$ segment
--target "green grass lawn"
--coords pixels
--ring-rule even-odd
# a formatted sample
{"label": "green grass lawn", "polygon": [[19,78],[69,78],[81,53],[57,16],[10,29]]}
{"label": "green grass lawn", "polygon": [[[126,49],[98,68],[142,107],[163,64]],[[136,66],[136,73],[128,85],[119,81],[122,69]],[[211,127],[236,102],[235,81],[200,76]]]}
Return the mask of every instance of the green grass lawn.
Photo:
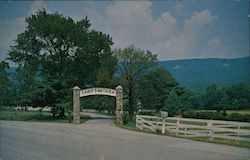
{"label": "green grass lawn", "polygon": [[[0,111],[0,120],[6,120],[21,121],[38,122],[45,122],[62,123],[71,123],[72,120],[67,115],[63,118],[53,117],[51,113],[47,112],[41,112],[27,111],[29,112],[23,111]],[[81,123],[83,123],[88,120],[92,118],[88,116],[81,116]]]}

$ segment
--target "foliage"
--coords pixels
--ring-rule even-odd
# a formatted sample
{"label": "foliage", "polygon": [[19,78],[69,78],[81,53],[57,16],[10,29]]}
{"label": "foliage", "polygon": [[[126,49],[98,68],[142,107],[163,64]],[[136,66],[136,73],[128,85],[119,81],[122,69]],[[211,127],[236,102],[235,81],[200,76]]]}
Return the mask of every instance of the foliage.
{"label": "foliage", "polygon": [[30,105],[31,103],[31,96],[28,91],[32,91],[34,89],[38,82],[38,79],[36,79],[36,70],[35,66],[29,65],[24,65],[23,67],[19,67],[16,71],[15,75],[14,76],[15,80],[12,87],[13,87],[15,91],[14,100],[14,104],[23,105]]}
{"label": "foliage", "polygon": [[223,87],[223,89],[225,93],[227,96],[227,108],[230,109],[249,109],[250,107],[250,85],[240,84],[236,84],[238,85],[234,85],[227,87]]}
{"label": "foliage", "polygon": [[95,109],[99,111],[100,112],[105,111],[103,110],[107,110],[109,114],[115,113],[115,99],[114,97],[106,96],[92,96],[90,97],[85,97],[81,99],[81,109]]}
{"label": "foliage", "polygon": [[181,113],[181,105],[182,107],[180,99],[176,93],[175,91],[171,91],[168,97],[164,103],[164,108],[162,109],[168,112],[169,116],[180,115]]}
{"label": "foliage", "polygon": [[183,113],[183,117],[190,118],[194,118],[207,119],[220,120],[237,121],[246,122],[250,122],[250,115],[248,114],[244,114],[246,115],[237,113],[226,114],[223,112],[201,112],[192,110],[188,110]]}
{"label": "foliage", "polygon": [[174,89],[174,87],[178,86],[178,84],[172,76],[168,71],[162,68],[157,68],[152,70],[148,73],[143,76],[138,83],[138,85],[137,96],[141,104],[141,108],[146,109],[155,109],[156,111],[157,112],[161,110],[164,105],[164,101],[167,99],[167,95],[168,95],[170,91]]}
{"label": "foliage", "polygon": [[135,104],[136,100],[135,96],[137,88],[136,87],[138,83],[138,82],[142,77],[146,73],[154,66],[157,59],[156,55],[149,51],[145,51],[135,48],[135,46],[130,46],[128,47],[123,49],[119,49],[115,50],[115,55],[118,60],[117,72],[118,78],[119,83],[123,86],[125,92],[128,98],[128,103],[129,117],[131,118],[133,117],[136,106]]}
{"label": "foliage", "polygon": [[105,85],[110,86],[114,83],[109,79],[112,79],[116,64],[116,60],[111,51],[112,40],[109,36],[101,32],[96,31],[89,28],[91,25],[86,17],[84,20],[76,21],[69,17],[65,17],[57,13],[52,14],[48,13],[44,10],[43,10],[25,19],[28,25],[25,31],[19,34],[16,40],[16,45],[11,47],[11,51],[9,53],[9,59],[19,65],[16,77],[17,85],[17,95],[20,95],[17,99],[18,104],[38,106],[42,107],[47,105],[53,107],[53,112],[55,116],[58,112],[60,116],[64,116],[64,111],[71,108],[70,102],[72,98],[71,96],[72,92],[71,88],[76,85],[82,88],[98,85]]}
{"label": "foliage", "polygon": [[221,89],[219,87],[218,89],[216,85],[211,85],[207,87],[206,92],[204,95],[203,100],[204,98],[204,105],[210,109],[212,109],[221,110],[224,106],[227,98],[225,92]]}
{"label": "foliage", "polygon": [[154,116],[158,115],[156,111],[154,110],[139,110],[138,113],[138,115],[147,115]]}
{"label": "foliage", "polygon": [[10,87],[11,83],[9,79],[8,78],[8,73],[6,71],[7,68],[9,68],[9,64],[3,61],[1,62],[0,63],[0,105],[5,105],[10,103],[10,94],[11,90],[10,90],[11,88]]}
{"label": "foliage", "polygon": [[215,109],[219,111],[219,110],[232,109],[246,109],[250,107],[250,87],[249,85],[241,84],[236,84],[238,85],[233,85],[231,86],[218,88],[216,85],[209,85],[206,90],[206,92],[202,95],[203,103],[203,108],[208,109]]}
{"label": "foliage", "polygon": [[169,114],[169,116],[182,115],[183,112],[193,107],[193,104],[195,100],[195,96],[193,92],[187,89],[180,86],[175,86],[170,92],[167,98],[164,102],[164,106],[162,110],[167,111]]}
{"label": "foliage", "polygon": [[124,116],[122,118],[124,126],[125,125],[127,125],[130,121],[129,114],[128,116],[127,112],[123,112],[125,113],[121,116]]}

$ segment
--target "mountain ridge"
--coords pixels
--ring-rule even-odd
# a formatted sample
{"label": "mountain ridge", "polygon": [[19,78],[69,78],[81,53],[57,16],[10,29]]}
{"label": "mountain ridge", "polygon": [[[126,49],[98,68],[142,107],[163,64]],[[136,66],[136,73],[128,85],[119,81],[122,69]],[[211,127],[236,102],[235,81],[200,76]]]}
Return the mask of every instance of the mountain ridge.
{"label": "mountain ridge", "polygon": [[241,58],[217,58],[195,59],[183,59],[179,60],[159,61],[159,66],[164,68],[168,70],[179,83],[184,86],[190,88],[197,90],[205,90],[206,86],[211,84],[215,84],[219,86],[226,86],[235,84],[240,83],[244,83],[249,84],[250,80],[250,70],[249,61],[250,57],[243,57]]}
{"label": "mountain ridge", "polygon": [[[168,70],[177,81],[183,86],[194,90],[202,91],[208,86],[206,85],[215,84],[219,86],[227,86],[240,83],[249,84],[250,82],[250,57],[245,57],[241,58],[217,58],[195,59],[184,59],[176,60],[158,61],[158,65]],[[7,73],[14,74],[17,67],[10,67]]]}

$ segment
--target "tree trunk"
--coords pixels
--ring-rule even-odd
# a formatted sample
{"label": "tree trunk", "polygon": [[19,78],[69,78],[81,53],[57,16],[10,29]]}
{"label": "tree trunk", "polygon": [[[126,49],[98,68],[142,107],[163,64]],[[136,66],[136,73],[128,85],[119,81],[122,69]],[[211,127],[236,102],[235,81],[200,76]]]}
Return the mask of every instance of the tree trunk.
{"label": "tree trunk", "polygon": [[59,117],[63,118],[65,115],[65,109],[64,108],[60,108],[60,112]]}
{"label": "tree trunk", "polygon": [[56,114],[55,107],[52,107],[52,112],[54,119],[56,116]]}
{"label": "tree trunk", "polygon": [[134,102],[133,93],[133,87],[131,83],[129,86],[128,96],[129,102],[129,118],[132,119],[134,115],[134,111],[133,100]]}

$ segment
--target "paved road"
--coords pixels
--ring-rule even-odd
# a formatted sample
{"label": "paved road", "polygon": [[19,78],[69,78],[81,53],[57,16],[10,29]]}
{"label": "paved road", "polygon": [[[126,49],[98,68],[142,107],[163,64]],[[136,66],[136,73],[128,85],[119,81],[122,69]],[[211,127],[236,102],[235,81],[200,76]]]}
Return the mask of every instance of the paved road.
{"label": "paved road", "polygon": [[149,134],[130,131],[118,128],[112,123],[112,120],[94,116],[98,119],[91,120],[79,125],[48,123],[19,122],[9,121],[0,121],[1,137],[0,141],[1,147],[0,154],[1,160],[185,160],[245,160],[250,159],[250,153],[248,149],[205,143],[182,139],[170,137]]}

